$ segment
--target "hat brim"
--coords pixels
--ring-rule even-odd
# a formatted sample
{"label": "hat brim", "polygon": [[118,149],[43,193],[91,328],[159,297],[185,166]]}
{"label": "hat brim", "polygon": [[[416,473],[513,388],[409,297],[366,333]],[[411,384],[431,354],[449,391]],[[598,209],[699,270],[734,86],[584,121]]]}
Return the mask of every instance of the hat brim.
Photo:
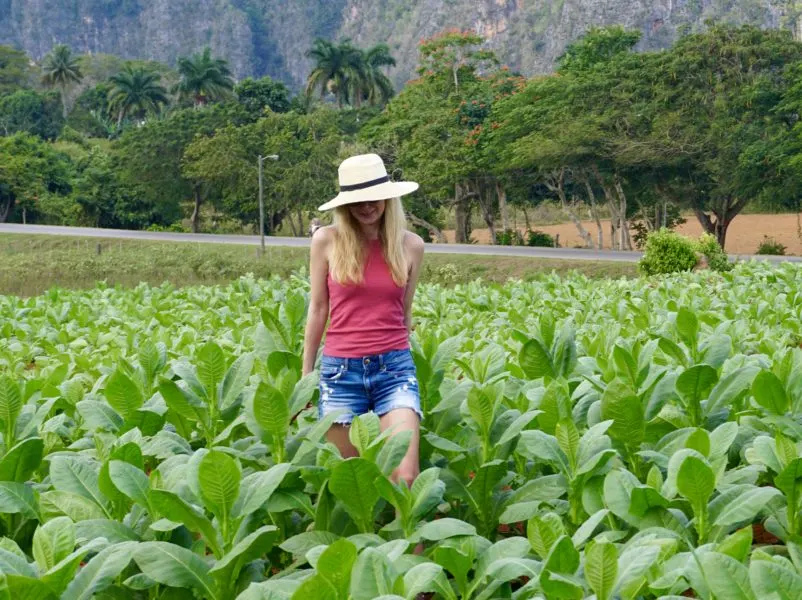
{"label": "hat brim", "polygon": [[363,202],[385,200],[409,194],[415,191],[419,188],[419,184],[415,182],[387,182],[382,184],[359,190],[342,192],[336,197],[318,208],[319,211],[327,211],[345,205]]}

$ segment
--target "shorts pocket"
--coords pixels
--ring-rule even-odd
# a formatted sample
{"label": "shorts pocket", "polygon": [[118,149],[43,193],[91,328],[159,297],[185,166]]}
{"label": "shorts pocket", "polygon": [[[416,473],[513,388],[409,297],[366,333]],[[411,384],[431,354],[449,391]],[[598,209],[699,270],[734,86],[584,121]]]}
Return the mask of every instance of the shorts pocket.
{"label": "shorts pocket", "polygon": [[341,378],[344,373],[344,369],[341,367],[329,367],[323,366],[320,371],[320,380],[326,382],[332,382],[337,380]]}

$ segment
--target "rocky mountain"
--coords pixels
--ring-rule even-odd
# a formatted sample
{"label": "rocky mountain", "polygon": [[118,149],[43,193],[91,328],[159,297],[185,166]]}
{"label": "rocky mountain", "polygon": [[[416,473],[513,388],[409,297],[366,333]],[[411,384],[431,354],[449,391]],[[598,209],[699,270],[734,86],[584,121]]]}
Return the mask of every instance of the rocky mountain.
{"label": "rocky mountain", "polygon": [[391,75],[399,86],[414,73],[418,40],[449,28],[471,28],[484,35],[506,64],[529,75],[548,71],[569,42],[583,34],[589,26],[615,23],[643,30],[642,49],[667,47],[683,28],[697,29],[708,19],[737,23],[747,22],[770,27],[784,26],[786,20],[783,7],[793,3],[788,0],[0,0],[0,43],[22,48],[38,61],[57,43],[68,43],[76,52],[116,54],[128,58],[152,59],[174,64],[178,56],[190,54],[210,45],[216,53],[229,60],[237,77],[268,74],[299,89],[311,66],[304,54],[317,36],[333,39],[349,37],[363,47],[387,41],[399,63]]}

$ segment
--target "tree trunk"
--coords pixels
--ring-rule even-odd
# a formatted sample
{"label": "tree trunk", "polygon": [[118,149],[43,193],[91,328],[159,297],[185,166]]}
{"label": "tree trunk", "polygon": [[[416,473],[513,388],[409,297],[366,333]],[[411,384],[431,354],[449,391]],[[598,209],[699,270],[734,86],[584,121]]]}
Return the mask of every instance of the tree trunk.
{"label": "tree trunk", "polygon": [[447,243],[447,240],[444,234],[435,226],[411,213],[407,213],[407,218],[413,225],[425,228],[433,239],[438,243]]}
{"label": "tree trunk", "polygon": [[195,185],[193,189],[194,208],[191,217],[191,227],[193,233],[199,233],[200,217],[200,210],[202,199],[200,185]]}
{"label": "tree trunk", "polygon": [[498,199],[499,210],[502,224],[502,229],[506,232],[509,228],[509,214],[507,202],[506,191],[500,181],[496,180],[496,191]]}
{"label": "tree trunk", "polygon": [[592,236],[584,227],[581,221],[567,201],[564,187],[565,169],[561,169],[553,182],[549,182],[547,178],[545,185],[549,189],[558,195],[563,211],[571,220],[574,224],[580,236],[584,242],[586,248],[593,248]]}
{"label": "tree trunk", "polygon": [[66,86],[62,85],[60,88],[62,103],[63,117],[66,122],[68,116],[67,105]]}
{"label": "tree trunk", "polygon": [[621,250],[631,251],[633,250],[628,220],[626,215],[627,209],[627,200],[620,180],[617,175],[614,182],[617,195],[619,202],[619,213],[621,233]]}
{"label": "tree trunk", "polygon": [[531,226],[528,213],[526,209],[526,207],[522,207],[524,218],[526,230],[527,232],[531,231]]}
{"label": "tree trunk", "polygon": [[27,225],[27,211],[26,207],[23,206],[22,211],[22,217],[23,225]]}
{"label": "tree trunk", "polygon": [[469,212],[462,184],[458,183],[455,186],[455,243],[462,244],[468,243],[469,237]]}
{"label": "tree trunk", "polygon": [[297,212],[299,236],[303,237],[304,235],[304,231],[303,212],[301,208],[299,208]]}
{"label": "tree trunk", "polygon": [[488,228],[489,235],[490,239],[489,244],[496,245],[495,218],[495,206],[493,202],[493,193],[486,183],[476,182],[476,194],[479,200],[479,203],[483,218]]}
{"label": "tree trunk", "polygon": [[716,218],[715,222],[702,209],[694,208],[694,213],[702,226],[704,231],[715,236],[720,246],[725,249],[726,236],[728,228],[732,221],[744,208],[749,201],[746,199],[735,200],[733,197],[727,197],[722,200],[720,204],[714,206],[711,212]]}
{"label": "tree trunk", "polygon": [[14,198],[10,194],[5,196],[5,198],[0,205],[0,223],[5,223],[10,216],[14,206]]}
{"label": "tree trunk", "polygon": [[584,181],[589,200],[591,215],[597,226],[597,241],[599,250],[604,250],[603,241],[603,227],[598,212],[596,201],[595,194],[589,181],[586,177]]}

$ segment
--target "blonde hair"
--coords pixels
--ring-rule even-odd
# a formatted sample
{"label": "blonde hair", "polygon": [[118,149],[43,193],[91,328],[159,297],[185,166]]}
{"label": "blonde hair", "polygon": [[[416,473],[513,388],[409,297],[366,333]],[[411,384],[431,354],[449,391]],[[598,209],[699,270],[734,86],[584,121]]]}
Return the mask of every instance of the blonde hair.
{"label": "blonde hair", "polygon": [[[366,246],[360,232],[358,221],[351,215],[348,205],[343,205],[334,209],[334,220],[336,235],[330,257],[330,267],[332,278],[341,285],[362,283],[367,256]],[[404,237],[406,229],[406,221],[400,197],[386,200],[384,213],[379,228],[379,236],[385,261],[396,285],[403,286],[407,283],[409,266],[404,247]]]}

